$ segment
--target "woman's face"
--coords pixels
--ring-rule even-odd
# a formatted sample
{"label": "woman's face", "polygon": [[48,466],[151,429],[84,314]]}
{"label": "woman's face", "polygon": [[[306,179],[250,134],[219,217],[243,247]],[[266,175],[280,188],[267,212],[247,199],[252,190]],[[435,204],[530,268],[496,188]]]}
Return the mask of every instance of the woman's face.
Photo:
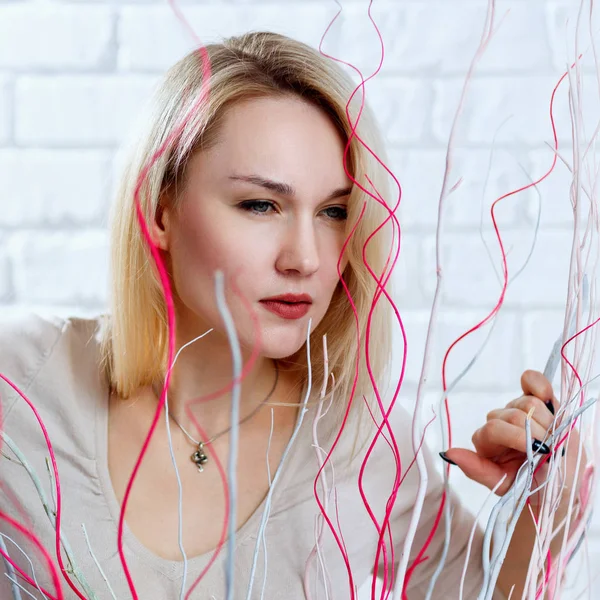
{"label": "woman's face", "polygon": [[[215,271],[223,270],[228,305],[234,319],[241,344],[248,350],[255,342],[254,330],[247,306],[233,291],[232,282],[254,312],[259,324],[262,355],[281,359],[294,354],[305,343],[309,317],[314,330],[325,314],[338,281],[337,263],[345,237],[345,223],[351,183],[343,168],[344,143],[329,117],[318,108],[298,98],[268,97],[234,104],[226,114],[216,145],[193,156],[188,164],[187,178],[176,210],[164,210],[161,227],[156,229],[159,246],[169,253],[179,324],[188,335],[196,335],[213,326],[216,332],[225,332],[215,299]],[[292,303],[267,299],[291,294]]]}

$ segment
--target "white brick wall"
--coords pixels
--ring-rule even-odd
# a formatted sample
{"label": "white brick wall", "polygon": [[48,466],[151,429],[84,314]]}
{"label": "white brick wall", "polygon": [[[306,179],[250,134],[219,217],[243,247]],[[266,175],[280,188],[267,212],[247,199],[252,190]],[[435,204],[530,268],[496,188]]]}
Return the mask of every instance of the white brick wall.
{"label": "white brick wall", "polygon": [[[7,0],[0,2],[0,308],[5,317],[30,309],[59,314],[94,313],[106,303],[107,254],[106,223],[111,191],[114,187],[118,144],[124,140],[137,113],[165,69],[194,45],[165,2],[150,0],[76,0]],[[456,336],[486,315],[497,298],[499,287],[479,234],[482,203],[485,210],[484,235],[497,259],[488,211],[494,198],[539,176],[551,163],[548,110],[550,93],[570,56],[565,39],[571,39],[578,1],[497,0],[497,15],[504,21],[478,68],[460,127],[452,183],[463,176],[462,186],[448,199],[444,243],[445,309],[441,318],[429,389],[433,400],[439,381],[439,361],[445,348]],[[410,398],[418,379],[423,340],[434,281],[434,236],[446,141],[463,78],[480,37],[486,5],[485,0],[378,0],[372,9],[387,46],[383,72],[368,86],[367,95],[387,136],[391,164],[404,189],[401,211],[403,252],[396,278],[397,292],[410,340],[405,397]],[[529,268],[510,288],[492,340],[480,360],[452,398],[456,419],[457,438],[466,442],[489,408],[507,401],[519,391],[519,374],[528,367],[541,369],[562,322],[572,218],[568,197],[569,175],[560,163],[553,177],[539,186],[542,198],[541,228]],[[188,0],[180,5],[203,42],[254,28],[277,30],[315,45],[337,9],[333,0]],[[345,0],[345,10],[325,43],[325,50],[358,65],[367,75],[380,59],[377,38],[366,16],[367,0]],[[531,244],[537,212],[537,195],[531,192],[507,199],[497,210],[513,273],[521,266]],[[599,105],[590,59],[586,57],[585,99],[588,125],[595,124]],[[556,102],[556,119],[563,148],[570,134],[565,87]],[[460,371],[484,337],[478,335],[458,349],[450,364],[450,374]],[[486,494],[459,476],[456,483],[466,496]],[[494,135],[496,139],[491,172],[485,181]],[[585,31],[580,48],[586,49]]]}

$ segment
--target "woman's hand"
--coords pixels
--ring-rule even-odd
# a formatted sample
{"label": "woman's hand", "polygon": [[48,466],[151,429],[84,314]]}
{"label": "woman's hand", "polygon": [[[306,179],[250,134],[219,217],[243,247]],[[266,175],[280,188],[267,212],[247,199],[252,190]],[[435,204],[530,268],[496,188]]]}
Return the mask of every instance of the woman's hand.
{"label": "woman's hand", "polygon": [[[487,416],[487,423],[473,433],[472,440],[476,451],[459,448],[453,448],[441,454],[446,460],[457,465],[471,479],[491,489],[495,487],[506,473],[506,478],[496,491],[497,495],[504,495],[511,487],[519,470],[526,458],[526,440],[525,423],[528,415],[531,410],[531,433],[533,440],[533,451],[544,454],[550,454],[555,450],[542,443],[552,425],[559,406],[550,382],[541,372],[529,370],[524,372],[521,378],[522,396],[510,402],[503,408],[491,411]],[[573,428],[568,443],[568,460],[566,488],[571,489],[579,445],[578,431]],[[537,481],[543,481],[548,467],[544,464],[536,475]]]}

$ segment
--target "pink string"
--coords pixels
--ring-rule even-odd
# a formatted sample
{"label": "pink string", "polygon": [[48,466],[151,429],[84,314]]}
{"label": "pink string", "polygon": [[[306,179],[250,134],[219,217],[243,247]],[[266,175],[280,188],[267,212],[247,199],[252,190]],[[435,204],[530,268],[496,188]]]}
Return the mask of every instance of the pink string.
{"label": "pink string", "polygon": [[[191,594],[214,563],[222,549],[226,540],[228,521],[230,517],[230,507],[228,489],[227,476],[220,460],[213,450],[213,457],[218,468],[222,483],[224,492],[225,508],[225,514],[221,532],[217,545],[208,563],[191,586],[186,595],[186,600],[188,600]],[[256,343],[253,346],[251,354],[238,379],[242,381],[257,359],[261,345],[261,338],[258,318],[247,299],[243,295],[235,283],[235,278],[230,283],[233,291],[243,302],[253,322]],[[205,401],[214,395],[210,394],[186,403],[186,412],[192,422],[199,432],[201,439],[207,439],[208,437],[198,422],[191,410],[191,405]],[[233,386],[237,383],[237,379],[233,377],[232,381],[216,394],[216,397],[231,390]]]}
{"label": "pink string", "polygon": [[[167,150],[171,143],[180,136],[189,118],[205,101],[208,95],[211,73],[210,61],[205,48],[192,28],[173,0],[169,0],[172,9],[184,27],[196,41],[202,62],[202,84],[199,98],[177,128],[172,132],[140,173],[134,195],[138,221],[145,241],[150,249],[159,273],[167,307],[169,341],[168,362],[171,366],[175,350],[175,312],[169,278],[161,256],[149,233],[139,198],[139,193],[151,167]],[[171,376],[171,369],[169,369],[152,424],[127,486],[120,515],[118,536],[119,554],[133,597],[137,600],[137,593],[127,565],[122,546],[122,538],[125,510],[130,491],[162,411]],[[187,600],[216,560],[225,542],[228,522],[230,517],[230,509],[227,476],[217,453],[213,452],[213,457],[223,485],[225,508],[224,522],[217,545],[209,561],[185,595]],[[208,401],[216,398],[231,390],[239,381],[234,378],[229,384],[217,391],[186,403],[186,413],[202,438],[206,439],[207,435],[196,419],[191,407],[197,403]],[[245,378],[255,362],[260,348],[260,339],[257,319],[247,301],[232,281],[234,291],[246,305],[253,320],[257,342],[254,346],[250,357],[239,377],[240,382]]]}
{"label": "pink string", "polygon": [[[2,511],[0,511],[0,519],[5,521],[25,536],[33,543],[43,556],[48,565],[54,587],[57,593],[56,597],[42,589],[43,593],[50,597],[51,600],[64,600],[64,596],[56,568],[50,555],[34,533],[21,525],[20,523]],[[35,583],[4,551],[0,550],[0,554],[14,567],[25,580],[28,583],[34,587],[37,587]],[[66,579],[66,574],[64,569],[61,564],[61,569]]]}
{"label": "pink string", "polygon": [[[378,201],[380,200],[361,185],[346,168],[346,155],[353,136],[360,142],[386,170],[392,177],[396,183],[400,192],[401,188],[399,183],[393,174],[371,150],[356,133],[356,127],[360,118],[364,105],[364,84],[379,72],[383,61],[384,53],[384,45],[378,28],[371,15],[371,2],[369,6],[369,17],[375,28],[379,37],[382,49],[382,55],[379,65],[373,74],[369,78],[365,79],[359,69],[349,63],[331,56],[323,52],[322,47],[323,39],[332,25],[339,15],[341,11],[336,15],[323,36],[319,49],[322,54],[331,59],[349,66],[357,72],[361,78],[361,83],[353,92],[346,106],[346,114],[352,128],[352,131],[344,153],[344,166],[346,173],[353,182],[360,189],[369,196]],[[396,446],[396,454],[399,465],[399,458],[394,436],[388,421],[388,416],[392,409],[404,375],[404,368],[406,357],[406,350],[404,356],[402,374],[399,384],[393,399],[387,412],[383,408],[376,384],[371,370],[368,358],[368,333],[370,333],[370,323],[372,318],[372,314],[377,301],[382,291],[391,303],[399,319],[405,342],[405,350],[406,348],[406,339],[403,325],[396,308],[384,289],[382,287],[381,279],[377,278],[370,268],[368,264],[365,264],[378,283],[378,290],[375,298],[370,310],[367,327],[367,343],[366,347],[367,361],[367,368],[375,393],[378,402],[384,415],[384,421],[388,428],[393,445]],[[354,124],[349,113],[349,106],[355,94],[361,86],[363,90],[363,98],[359,114]],[[388,504],[384,525],[379,531],[380,535],[378,547],[376,563],[378,563],[378,557],[384,542],[385,523],[389,521],[389,517],[395,497],[395,493],[393,491],[390,497],[392,502]],[[368,502],[359,482],[359,488],[367,509],[373,520],[374,517]],[[354,382],[350,404],[356,387]],[[381,427],[375,437],[374,444],[381,431]],[[345,425],[346,419],[344,419],[339,436]],[[361,468],[361,480],[364,467],[364,462]],[[363,260],[365,260],[365,249],[363,246]],[[342,281],[348,296],[349,294],[344,282]],[[398,485],[398,475],[396,478],[395,487]],[[374,232],[366,243],[367,243],[377,231]],[[354,312],[355,308],[353,303],[350,299]],[[360,351],[360,338],[359,340],[359,353]],[[372,449],[372,446],[370,447],[369,455]],[[395,208],[393,212],[397,209],[398,203]],[[356,313],[354,318],[358,319]],[[321,507],[318,497],[317,501]],[[317,496],[315,486],[315,495]]]}
{"label": "pink string", "polygon": [[[599,322],[599,318],[575,334],[564,343],[561,348],[561,356],[573,372],[574,376],[578,382],[580,389],[581,398],[579,404],[580,408],[584,402],[584,392],[583,383],[577,370],[573,364],[569,360],[566,356],[565,350],[568,345],[579,336],[589,330]],[[536,594],[536,600],[542,595],[544,587],[548,585],[548,582],[551,575],[551,568],[553,564],[552,558],[550,550],[548,550],[547,558],[548,564],[544,585],[539,587]],[[565,443],[571,432],[575,426],[580,417],[576,417],[570,425],[567,432],[563,436],[554,446],[554,453]],[[550,454],[541,459],[536,467],[535,474],[550,459]],[[582,506],[584,507],[589,499],[589,495],[585,497],[586,501]],[[536,523],[540,520],[534,515]],[[530,504],[529,498],[526,503]],[[554,585],[558,585],[557,581]]]}
{"label": "pink string", "polygon": [[[155,163],[167,150],[175,139],[181,135],[187,121],[188,116],[200,107],[207,97],[211,73],[209,60],[206,50],[203,46],[198,51],[201,55],[203,71],[203,79],[199,99],[192,107],[188,114],[167,138],[143,168],[138,178],[134,194],[136,212],[142,235],[154,259],[159,275],[165,298],[167,313],[168,335],[168,364],[172,366],[175,350],[175,315],[173,299],[168,275],[157,247],[154,243],[148,230],[140,200],[140,192],[151,168]],[[126,487],[120,514],[118,528],[118,551],[127,581],[134,600],[138,600],[137,592],[129,570],[123,549],[123,533],[126,510],[133,484],[149,445],[164,407],[165,399],[171,376],[171,369],[169,368],[166,375],[164,387],[148,433],[129,480]]]}
{"label": "pink string", "polygon": [[[7,377],[0,373],[0,378],[16,391],[27,404],[34,414],[42,431],[49,453],[55,482],[56,498],[55,539],[55,550],[59,566],[64,579],[66,580],[69,586],[81,600],[87,600],[77,589],[69,576],[62,560],[60,536],[62,512],[62,498],[59,474],[54,451],[51,441],[44,423],[39,413],[33,404],[25,394]],[[33,531],[28,531],[28,535],[33,539],[37,540],[34,535]],[[62,592],[59,582],[58,590],[60,599]],[[19,525],[19,531],[26,531],[21,525]],[[52,564],[52,573],[54,578],[55,568]],[[44,554],[46,557],[46,552],[44,549]],[[10,519],[7,515],[6,520]]]}
{"label": "pink string", "polygon": [[[500,201],[537,185],[549,176],[554,169],[557,161],[557,155],[555,151],[551,168],[541,177],[536,181],[501,196],[491,205],[491,217],[502,255],[503,285],[498,302],[490,313],[476,325],[463,334],[450,345],[443,359],[442,374],[443,391],[447,392],[446,366],[449,354],[459,342],[488,323],[498,312],[503,304],[508,284],[508,268],[504,246],[495,215],[495,208]],[[439,508],[432,528],[424,545],[419,552],[416,560],[420,558],[427,549],[437,530],[446,501],[446,490],[444,490]],[[553,111],[556,92],[563,81],[569,73],[565,71],[552,91],[550,106],[550,117],[553,135],[555,150],[558,151],[558,140]],[[448,397],[445,397],[444,401],[448,424],[448,432],[449,446],[453,445]],[[415,567],[414,563],[407,571],[405,586],[407,586]],[[445,468],[449,470],[449,464]]]}

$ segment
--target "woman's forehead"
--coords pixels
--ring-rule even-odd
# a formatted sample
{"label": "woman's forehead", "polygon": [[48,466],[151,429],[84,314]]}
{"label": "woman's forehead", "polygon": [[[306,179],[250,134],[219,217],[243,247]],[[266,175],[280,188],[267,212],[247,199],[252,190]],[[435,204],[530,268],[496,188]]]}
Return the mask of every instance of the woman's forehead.
{"label": "woman's forehead", "polygon": [[230,183],[232,177],[241,174],[248,180],[253,176],[281,182],[285,185],[301,188],[304,180],[311,179],[330,188],[349,186],[351,182],[345,173],[343,164],[344,142],[332,121],[321,109],[299,99],[287,98],[259,98],[234,105],[226,113],[215,145],[200,154],[195,162],[198,167],[202,163],[206,171],[224,182]]}

